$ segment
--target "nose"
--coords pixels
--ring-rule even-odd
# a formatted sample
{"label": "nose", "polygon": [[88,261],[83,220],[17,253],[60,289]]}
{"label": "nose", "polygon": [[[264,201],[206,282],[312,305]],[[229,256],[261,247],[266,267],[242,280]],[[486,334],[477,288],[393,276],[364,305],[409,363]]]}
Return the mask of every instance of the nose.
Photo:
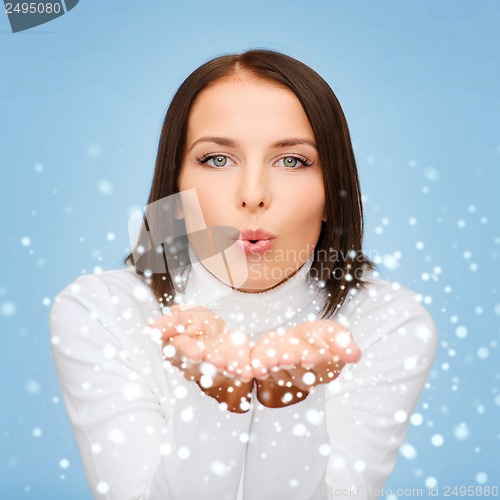
{"label": "nose", "polygon": [[261,209],[268,208],[271,200],[269,181],[265,168],[259,165],[247,165],[242,171],[238,193],[237,202],[238,207],[252,212]]}

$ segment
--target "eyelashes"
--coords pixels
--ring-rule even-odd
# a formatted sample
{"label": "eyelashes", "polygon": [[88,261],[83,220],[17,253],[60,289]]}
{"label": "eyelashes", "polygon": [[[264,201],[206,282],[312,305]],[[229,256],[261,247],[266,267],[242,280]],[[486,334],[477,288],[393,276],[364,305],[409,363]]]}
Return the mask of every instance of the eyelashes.
{"label": "eyelashes", "polygon": [[[201,157],[196,156],[195,158],[197,163],[201,165],[207,166],[211,168],[217,169],[225,167],[231,165],[227,165],[227,160],[232,161],[228,155],[215,153],[204,155]],[[291,154],[281,157],[277,162],[287,159],[293,159],[300,163],[300,166],[295,165],[289,166],[282,165],[285,169],[290,170],[295,170],[299,168],[310,167],[316,163],[314,161],[302,155],[295,154]],[[209,164],[208,162],[215,159],[226,159],[223,165],[219,165]]]}
{"label": "eyelashes", "polygon": [[226,166],[226,164],[220,165],[207,165],[210,160],[223,158],[224,159],[229,160],[229,158],[227,155],[219,154],[209,154],[201,157],[202,158],[196,157],[196,159],[197,163],[201,165],[206,165],[213,168],[221,168]]}
{"label": "eyelashes", "polygon": [[[301,163],[303,168],[304,167],[309,167],[313,165],[314,163],[313,161],[303,156],[299,155],[290,155],[288,156],[282,157],[279,161],[292,159],[297,161]],[[294,169],[298,168],[295,166],[285,165],[283,166],[287,169]]]}

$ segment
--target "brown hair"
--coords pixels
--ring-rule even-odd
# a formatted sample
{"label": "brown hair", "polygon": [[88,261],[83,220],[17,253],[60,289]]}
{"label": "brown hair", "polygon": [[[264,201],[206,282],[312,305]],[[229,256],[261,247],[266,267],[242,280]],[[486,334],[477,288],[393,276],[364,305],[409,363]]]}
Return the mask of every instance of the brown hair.
{"label": "brown hair", "polygon": [[[323,222],[309,277],[316,280],[326,290],[326,299],[321,310],[323,318],[329,318],[343,302],[351,289],[364,287],[363,274],[376,266],[362,253],[363,229],[363,211],[358,174],[347,123],[340,104],[332,90],[323,78],[307,65],[287,55],[270,50],[256,49],[237,54],[220,56],[208,61],[191,73],[181,85],[170,103],[162,129],[148,204],[179,192],[177,182],[179,177],[185,145],[188,118],[192,104],[202,90],[222,77],[243,74],[281,84],[291,90],[299,100],[310,122],[316,141],[319,159],[322,166],[326,200],[327,222]],[[176,293],[165,259],[165,272],[152,274],[148,281],[159,303],[171,305]],[[132,252],[124,259],[127,264],[135,264]]]}

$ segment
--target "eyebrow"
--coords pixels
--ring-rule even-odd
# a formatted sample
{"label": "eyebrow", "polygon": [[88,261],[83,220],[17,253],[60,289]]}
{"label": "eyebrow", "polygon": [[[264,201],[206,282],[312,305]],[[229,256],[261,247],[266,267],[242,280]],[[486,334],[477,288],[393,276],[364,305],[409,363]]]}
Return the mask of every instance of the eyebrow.
{"label": "eyebrow", "polygon": [[[209,142],[217,144],[221,146],[228,147],[237,147],[238,144],[234,141],[228,138],[218,137],[202,137],[192,143],[188,151],[188,152],[192,150],[198,143],[205,142]],[[304,138],[286,138],[288,139],[283,139],[276,142],[270,147],[275,148],[280,148],[294,146],[304,144],[310,145],[316,149],[318,148],[314,142]]]}

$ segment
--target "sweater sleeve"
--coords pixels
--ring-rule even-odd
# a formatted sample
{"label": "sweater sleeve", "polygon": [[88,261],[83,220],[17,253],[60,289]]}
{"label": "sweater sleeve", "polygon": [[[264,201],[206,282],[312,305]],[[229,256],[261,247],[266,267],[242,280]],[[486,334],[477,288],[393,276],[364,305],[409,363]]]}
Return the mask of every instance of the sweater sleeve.
{"label": "sweater sleeve", "polygon": [[[113,317],[110,292],[97,276],[83,276],[58,295],[51,308],[50,319],[52,351],[66,407],[89,483],[95,498],[118,499],[155,499],[182,500],[186,498],[234,500],[240,480],[252,412],[238,414],[226,411],[212,398],[204,394],[195,383],[186,381],[177,369],[165,370],[162,365],[161,352],[154,342],[144,339],[136,343],[124,326]],[[166,382],[160,383],[151,375],[155,368],[154,356],[160,357],[156,364]],[[176,390],[168,391],[166,377]]]}
{"label": "sweater sleeve", "polygon": [[435,325],[431,317],[412,294],[401,297],[375,312],[364,310],[355,318],[351,329],[356,340],[357,332],[376,332],[376,340],[364,349],[362,357],[358,363],[349,365],[349,369],[336,381],[328,384],[325,413],[330,440],[331,451],[327,467],[325,482],[315,491],[321,498],[369,500],[378,499],[382,488],[395,466],[398,451],[406,436],[410,419],[423,391],[433,364],[438,345],[438,338]]}
{"label": "sweater sleeve", "polygon": [[257,498],[309,499],[314,498],[371,500],[379,497],[376,491],[381,489],[395,466],[398,450],[405,437],[410,417],[425,386],[437,349],[437,333],[432,319],[425,309],[411,296],[404,296],[374,311],[360,309],[349,327],[363,354],[358,363],[346,365],[337,379],[329,384],[320,386],[302,402],[280,409],[256,407],[252,424],[245,474],[245,489]]}

